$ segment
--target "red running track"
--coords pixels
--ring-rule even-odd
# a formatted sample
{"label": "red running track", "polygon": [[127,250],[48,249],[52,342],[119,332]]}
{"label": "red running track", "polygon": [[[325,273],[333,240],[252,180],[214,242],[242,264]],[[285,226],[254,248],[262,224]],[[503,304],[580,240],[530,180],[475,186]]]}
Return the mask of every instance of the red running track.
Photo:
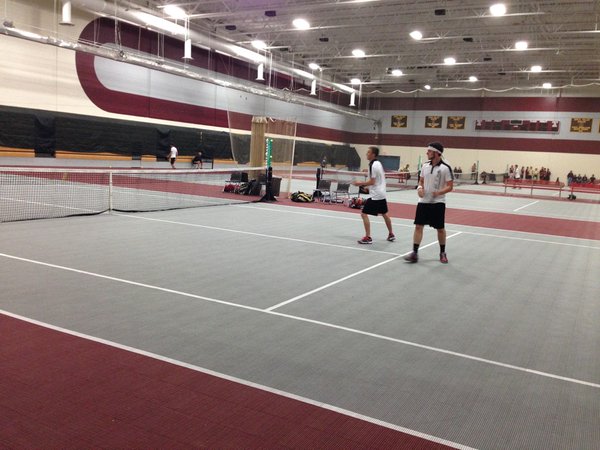
{"label": "red running track", "polygon": [[0,348],[0,448],[244,448],[395,449],[432,450],[452,448],[444,445],[276,394],[93,341],[50,329],[0,314],[2,341]]}

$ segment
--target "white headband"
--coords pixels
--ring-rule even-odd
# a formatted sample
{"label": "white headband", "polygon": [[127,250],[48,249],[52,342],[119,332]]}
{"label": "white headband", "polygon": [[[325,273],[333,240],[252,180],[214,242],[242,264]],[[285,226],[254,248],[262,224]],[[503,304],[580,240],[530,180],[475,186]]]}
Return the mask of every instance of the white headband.
{"label": "white headband", "polygon": [[427,150],[431,150],[436,152],[440,154],[441,155],[442,153],[443,152],[438,149],[432,146],[428,146]]}

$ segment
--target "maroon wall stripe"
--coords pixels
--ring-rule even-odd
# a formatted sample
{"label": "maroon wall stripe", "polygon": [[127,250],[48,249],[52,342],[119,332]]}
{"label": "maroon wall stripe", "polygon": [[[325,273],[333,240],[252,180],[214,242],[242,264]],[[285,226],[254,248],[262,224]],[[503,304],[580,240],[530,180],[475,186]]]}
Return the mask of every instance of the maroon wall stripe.
{"label": "maroon wall stripe", "polygon": [[396,112],[411,111],[481,111],[483,115],[488,112],[499,111],[525,111],[530,112],[534,111],[551,112],[600,112],[600,98],[560,97],[454,97],[450,98],[370,98],[362,103],[370,110],[387,110]]}

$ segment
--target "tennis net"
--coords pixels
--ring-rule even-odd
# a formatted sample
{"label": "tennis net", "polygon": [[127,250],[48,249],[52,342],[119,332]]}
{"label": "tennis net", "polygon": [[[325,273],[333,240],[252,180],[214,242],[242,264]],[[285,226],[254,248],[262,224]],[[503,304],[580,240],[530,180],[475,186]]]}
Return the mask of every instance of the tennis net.
{"label": "tennis net", "polygon": [[243,171],[255,179],[265,171],[265,167],[247,167],[232,169],[198,170],[145,170],[41,168],[1,167],[0,172],[0,222],[97,214],[109,211],[138,212],[245,203],[256,200],[256,197],[224,192],[224,186],[230,182],[239,183],[245,178],[238,175]]}
{"label": "tennis net", "polygon": [[[386,186],[386,190],[389,192],[416,188],[418,181],[418,172],[400,172],[385,172]],[[322,172],[321,179],[325,180],[329,180],[335,183],[351,183],[355,181],[365,181],[368,177],[368,171],[353,171],[325,168]]]}

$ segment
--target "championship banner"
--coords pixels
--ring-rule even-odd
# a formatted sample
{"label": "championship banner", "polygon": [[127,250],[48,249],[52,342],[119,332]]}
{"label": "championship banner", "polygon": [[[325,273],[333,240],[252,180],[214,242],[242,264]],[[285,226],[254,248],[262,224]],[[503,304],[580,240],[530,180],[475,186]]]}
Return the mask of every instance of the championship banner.
{"label": "championship banner", "polygon": [[426,116],[425,121],[425,128],[442,128],[442,122],[443,116]]}
{"label": "championship banner", "polygon": [[591,132],[593,123],[593,118],[571,118],[571,123],[570,132],[587,133]]}
{"label": "championship banner", "polygon": [[464,116],[448,116],[447,121],[447,129],[460,130],[464,130],[465,128],[466,117]]}
{"label": "championship banner", "polygon": [[552,120],[527,120],[515,119],[493,120],[480,119],[475,121],[475,130],[488,131],[530,132],[543,133],[559,133],[560,121]]}
{"label": "championship banner", "polygon": [[407,126],[407,115],[392,115],[391,118],[391,127],[394,128],[406,128]]}

